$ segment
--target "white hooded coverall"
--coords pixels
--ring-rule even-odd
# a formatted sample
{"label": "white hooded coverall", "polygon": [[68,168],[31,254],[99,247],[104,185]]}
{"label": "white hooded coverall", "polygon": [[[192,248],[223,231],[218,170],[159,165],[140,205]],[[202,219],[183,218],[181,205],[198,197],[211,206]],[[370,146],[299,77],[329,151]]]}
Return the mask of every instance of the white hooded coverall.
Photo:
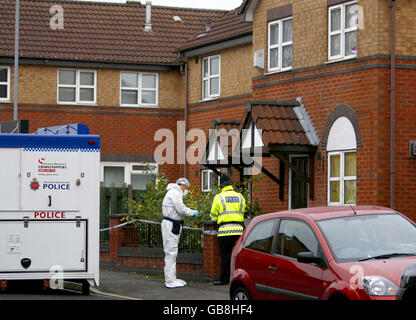
{"label": "white hooded coverall", "polygon": [[[179,234],[172,233],[173,222],[164,219],[162,222],[161,227],[165,257],[165,265],[164,269],[165,281],[166,286],[171,288],[184,286],[187,283],[182,280],[176,278],[176,260],[178,253],[178,246],[182,229],[181,225]],[[193,216],[194,212],[195,211],[185,206],[183,202],[183,193],[179,185],[175,183],[170,183],[167,187],[167,191],[162,204],[162,208],[163,216],[175,220],[182,221],[184,216]]]}

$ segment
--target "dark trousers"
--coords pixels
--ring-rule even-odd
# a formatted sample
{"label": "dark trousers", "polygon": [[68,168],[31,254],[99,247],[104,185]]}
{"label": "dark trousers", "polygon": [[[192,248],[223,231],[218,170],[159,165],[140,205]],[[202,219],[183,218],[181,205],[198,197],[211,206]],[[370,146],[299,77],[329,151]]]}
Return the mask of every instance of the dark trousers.
{"label": "dark trousers", "polygon": [[230,278],[231,256],[233,247],[239,238],[241,236],[221,236],[223,237],[218,237],[220,253],[221,257],[221,268],[220,281],[228,283]]}

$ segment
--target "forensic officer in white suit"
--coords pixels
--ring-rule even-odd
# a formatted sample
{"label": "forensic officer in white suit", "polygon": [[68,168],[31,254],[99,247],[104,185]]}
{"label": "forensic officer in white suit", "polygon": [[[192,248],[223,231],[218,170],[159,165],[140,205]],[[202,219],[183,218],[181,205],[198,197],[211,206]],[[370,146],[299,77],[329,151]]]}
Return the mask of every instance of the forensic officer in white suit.
{"label": "forensic officer in white suit", "polygon": [[169,288],[176,288],[185,286],[187,284],[185,281],[176,278],[176,260],[178,253],[178,246],[183,224],[183,218],[186,216],[192,216],[197,217],[200,211],[191,209],[185,206],[183,202],[183,198],[188,192],[190,185],[189,181],[185,178],[180,178],[174,183],[170,183],[167,187],[167,191],[162,204],[163,220],[161,226],[165,259],[164,276],[165,274],[165,285]]}

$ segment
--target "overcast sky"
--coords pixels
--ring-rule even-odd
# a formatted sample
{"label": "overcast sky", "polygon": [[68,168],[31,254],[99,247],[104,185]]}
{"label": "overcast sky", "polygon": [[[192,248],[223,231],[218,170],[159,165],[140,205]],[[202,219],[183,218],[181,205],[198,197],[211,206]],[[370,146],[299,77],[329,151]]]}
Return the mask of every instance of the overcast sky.
{"label": "overcast sky", "polygon": [[[203,8],[212,9],[221,9],[230,10],[235,8],[241,5],[242,0],[151,0],[153,5],[181,7]],[[123,3],[127,0],[78,0],[81,1],[87,1],[108,2],[112,2]],[[146,0],[141,0],[141,3],[145,4]]]}

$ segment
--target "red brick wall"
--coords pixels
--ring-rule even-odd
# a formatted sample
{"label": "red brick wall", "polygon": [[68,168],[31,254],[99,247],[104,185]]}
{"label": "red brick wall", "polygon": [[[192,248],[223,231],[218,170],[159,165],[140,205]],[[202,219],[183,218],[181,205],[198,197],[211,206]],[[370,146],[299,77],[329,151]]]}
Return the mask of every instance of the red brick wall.
{"label": "red brick wall", "polygon": [[[390,71],[388,59],[364,59],[360,61],[355,61],[301,70],[294,73],[284,73],[258,78],[253,81],[253,97],[240,99],[241,105],[208,109],[208,107],[226,105],[235,102],[235,100],[215,102],[196,106],[200,110],[206,108],[204,112],[191,112],[196,107],[191,108],[189,128],[197,127],[207,131],[213,118],[224,120],[243,118],[245,111],[245,103],[246,99],[263,100],[293,100],[300,96],[321,139],[327,118],[337,105],[345,104],[352,108],[357,115],[362,135],[363,146],[357,149],[357,203],[389,206],[390,156]],[[416,182],[413,177],[416,167],[416,159],[410,159],[408,155],[408,140],[416,140],[416,114],[413,109],[416,102],[416,72],[414,68],[416,62],[412,60],[398,60],[397,80],[396,181],[396,209],[416,220],[416,203],[413,199],[416,189]],[[262,190],[254,195],[259,201],[261,208],[266,212],[288,209],[288,184],[289,172],[286,168],[285,181],[285,198],[282,203],[278,198],[279,190],[276,184],[266,177],[259,184]],[[327,153],[323,149],[321,160],[315,159],[315,200],[309,200],[309,206],[327,205]],[[273,159],[263,159],[266,168],[278,176],[278,162]],[[200,177],[196,177],[197,166],[188,166],[191,182],[200,184]],[[400,68],[400,64],[406,64],[405,68]],[[267,82],[271,85],[261,86]]]}
{"label": "red brick wall", "polygon": [[[163,128],[168,128],[172,130],[175,136],[176,142],[176,122],[183,119],[183,110],[123,108],[100,108],[75,106],[71,107],[37,106],[20,105],[18,112],[19,119],[29,119],[30,132],[34,132],[37,128],[54,126],[75,123],[85,123],[89,128],[91,134],[98,134],[101,138],[101,153],[110,154],[144,154],[153,155],[155,149],[161,142],[154,142],[154,135],[157,130]],[[162,165],[159,169],[167,174],[169,179],[176,180],[179,176],[183,174],[183,165]],[[0,121],[7,121],[13,119],[13,110],[10,105],[9,110],[0,110]]]}

